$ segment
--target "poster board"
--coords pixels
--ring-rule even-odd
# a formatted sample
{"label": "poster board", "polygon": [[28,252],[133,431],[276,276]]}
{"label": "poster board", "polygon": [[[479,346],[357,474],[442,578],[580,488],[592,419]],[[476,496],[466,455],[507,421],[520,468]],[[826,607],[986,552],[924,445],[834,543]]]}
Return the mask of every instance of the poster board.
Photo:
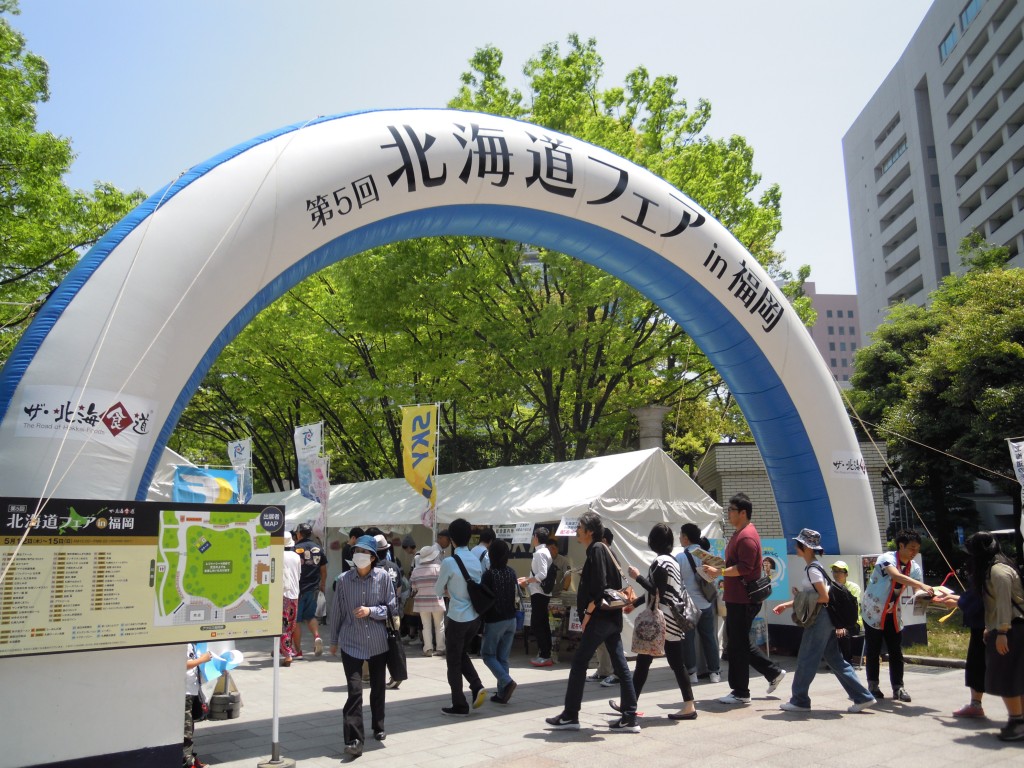
{"label": "poster board", "polygon": [[28,498],[0,498],[0,573],[14,559],[0,587],[0,657],[157,645],[280,635],[281,625],[284,512],[281,506],[207,505],[168,502],[111,501],[47,499],[35,526],[25,531],[40,500]]}

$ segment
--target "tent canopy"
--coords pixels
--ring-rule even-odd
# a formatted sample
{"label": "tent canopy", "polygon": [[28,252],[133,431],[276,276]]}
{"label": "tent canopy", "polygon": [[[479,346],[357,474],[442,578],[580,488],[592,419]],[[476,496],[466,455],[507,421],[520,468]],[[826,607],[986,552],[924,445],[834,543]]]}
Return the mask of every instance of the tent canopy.
{"label": "tent canopy", "polygon": [[[575,518],[587,510],[596,511],[607,522],[630,523],[630,528],[647,530],[645,524],[664,522],[676,527],[683,522],[694,522],[709,538],[720,535],[721,508],[658,448],[601,457],[549,464],[500,467],[438,476],[438,520],[441,524],[460,517],[479,524],[553,521],[564,517]],[[331,486],[327,526],[346,528],[358,525],[419,525],[423,502],[403,479],[389,479]],[[252,504],[284,504],[289,523],[315,520],[319,505],[294,491],[253,495]]]}

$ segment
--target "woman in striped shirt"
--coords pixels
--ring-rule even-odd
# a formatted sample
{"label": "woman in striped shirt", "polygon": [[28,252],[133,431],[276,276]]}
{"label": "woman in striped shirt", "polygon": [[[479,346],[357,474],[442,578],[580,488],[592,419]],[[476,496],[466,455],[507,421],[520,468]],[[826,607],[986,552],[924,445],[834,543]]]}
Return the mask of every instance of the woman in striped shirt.
{"label": "woman in striped shirt", "polygon": [[376,542],[372,536],[361,536],[353,547],[353,568],[347,571],[338,579],[330,615],[330,651],[333,656],[340,652],[347,680],[348,697],[344,706],[343,732],[346,754],[361,755],[364,741],[362,668],[364,661],[368,662],[371,688],[370,699],[372,729],[376,740],[383,741],[387,736],[384,728],[386,659],[388,647],[387,624],[391,616],[397,616],[397,599],[389,572],[375,566],[377,559]]}
{"label": "woman in striped shirt", "polygon": [[[673,671],[683,697],[683,706],[678,712],[670,713],[667,718],[674,720],[694,720],[697,716],[693,693],[684,659],[683,632],[675,620],[673,612],[667,608],[669,595],[676,601],[680,600],[684,590],[678,562],[671,555],[674,545],[674,535],[667,525],[660,523],[652,528],[648,538],[648,545],[658,555],[650,565],[647,577],[642,576],[635,567],[628,567],[629,576],[640,584],[647,592],[646,598],[639,598],[636,605],[646,599],[648,609],[653,609],[656,596],[660,600],[666,623],[665,657]],[[638,654],[633,675],[633,684],[638,700],[645,684],[653,657],[646,654]],[[619,704],[613,700],[609,702],[613,709],[619,712]]]}

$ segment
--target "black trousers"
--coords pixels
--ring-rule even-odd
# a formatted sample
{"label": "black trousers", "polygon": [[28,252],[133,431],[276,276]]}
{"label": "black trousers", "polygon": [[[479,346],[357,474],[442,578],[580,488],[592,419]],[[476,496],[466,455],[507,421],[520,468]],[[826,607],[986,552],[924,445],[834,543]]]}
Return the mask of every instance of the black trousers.
{"label": "black trousers", "polygon": [[729,665],[728,672],[729,685],[733,694],[738,697],[749,697],[749,666],[753,668],[770,682],[775,679],[782,673],[782,669],[768,658],[750,639],[749,634],[753,620],[760,612],[761,604],[726,603],[727,610],[726,621],[727,652]]}
{"label": "black trousers", "polygon": [[[692,701],[694,697],[683,654],[683,641],[665,641],[665,657],[674,674],[681,693],[682,693],[684,702]],[[649,669],[654,657],[644,654],[637,654],[635,670],[633,674],[633,685],[638,700],[648,677]]]}
{"label": "black trousers", "polygon": [[348,695],[343,710],[343,737],[346,745],[356,740],[365,743],[365,733],[363,721],[363,691],[362,670],[364,662],[368,663],[370,676],[370,695],[371,723],[374,731],[384,729],[385,703],[386,652],[371,657],[367,660],[357,658],[340,651],[346,677]]}
{"label": "black trousers", "polygon": [[865,623],[866,676],[870,687],[872,683],[877,684],[879,680],[881,647],[884,639],[888,652],[890,682],[893,689],[901,688],[904,684],[904,660],[902,650],[902,632],[896,629],[895,622],[889,614],[883,616],[883,629],[877,629]]}
{"label": "black trousers", "polygon": [[463,677],[469,683],[472,693],[478,691],[483,685],[473,665],[469,655],[469,645],[482,623],[479,617],[469,622],[454,621],[450,616],[445,619],[445,634],[447,678],[451,690],[452,706],[459,711],[468,711],[469,707],[463,690],[462,681]]}
{"label": "black trousers", "polygon": [[549,616],[549,609],[550,597],[543,594],[530,594],[531,606],[531,626],[532,632],[538,645],[538,657],[546,659],[551,658],[552,640]]}

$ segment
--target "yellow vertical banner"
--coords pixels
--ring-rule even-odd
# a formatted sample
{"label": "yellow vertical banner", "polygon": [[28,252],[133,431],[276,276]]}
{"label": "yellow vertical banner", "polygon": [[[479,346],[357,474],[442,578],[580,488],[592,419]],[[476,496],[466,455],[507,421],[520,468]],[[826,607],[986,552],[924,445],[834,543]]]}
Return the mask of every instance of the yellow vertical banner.
{"label": "yellow vertical banner", "polygon": [[428,501],[431,511],[436,505],[436,489],[434,485],[434,474],[437,452],[437,428],[438,408],[437,404],[402,406],[402,440],[404,476],[415,491]]}

